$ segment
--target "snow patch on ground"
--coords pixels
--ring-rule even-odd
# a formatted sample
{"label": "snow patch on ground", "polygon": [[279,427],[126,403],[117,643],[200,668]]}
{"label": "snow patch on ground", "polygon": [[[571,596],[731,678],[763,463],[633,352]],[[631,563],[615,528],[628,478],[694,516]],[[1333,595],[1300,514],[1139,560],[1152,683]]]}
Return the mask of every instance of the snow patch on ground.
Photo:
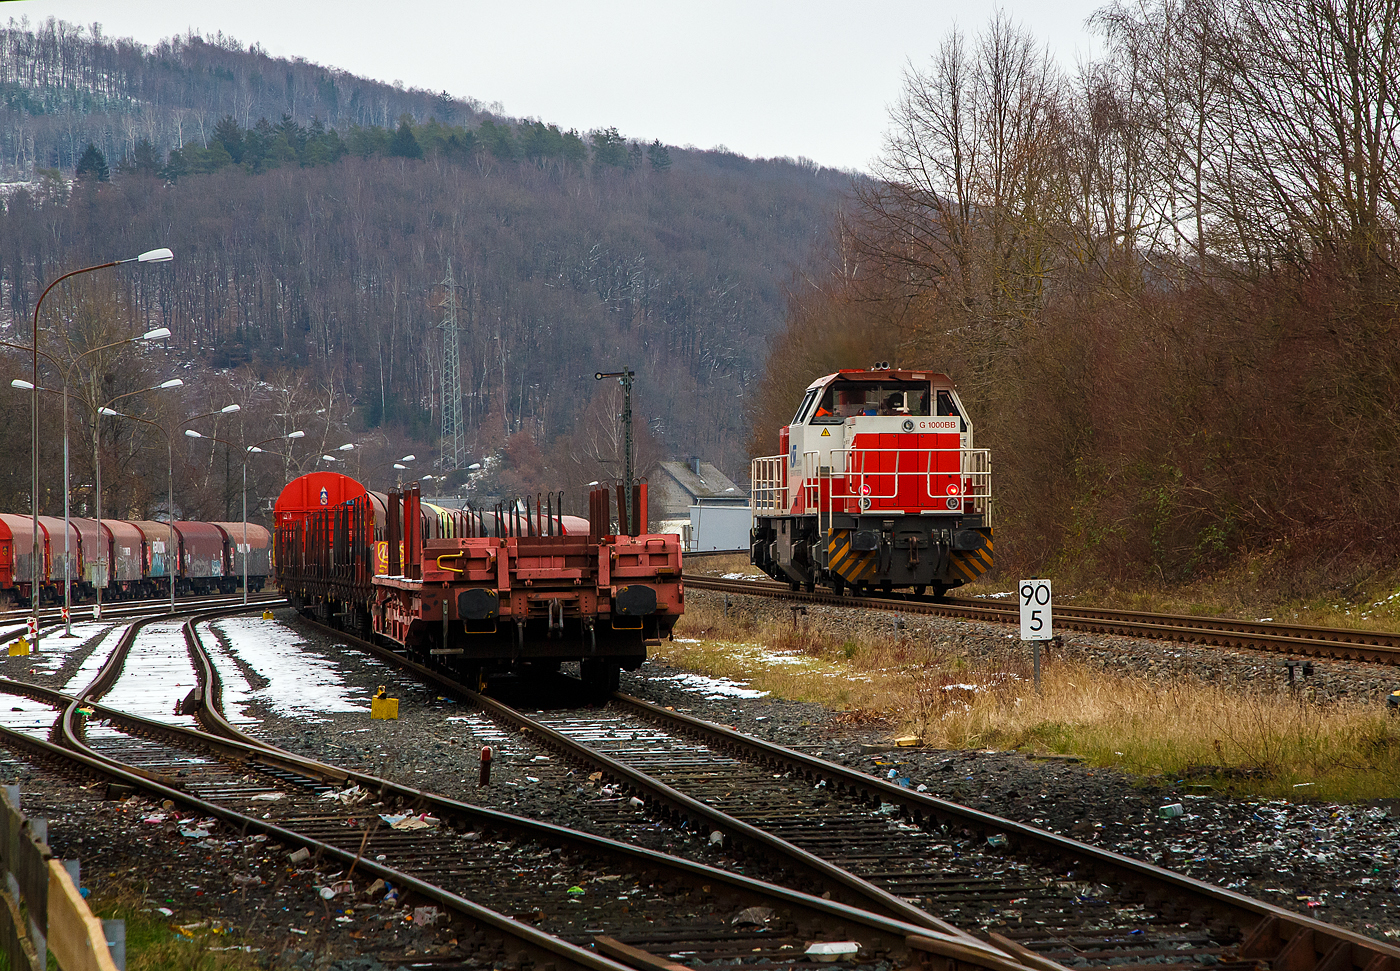
{"label": "snow patch on ground", "polygon": [[770,692],[749,688],[737,682],[722,678],[713,678],[695,674],[683,674],[659,677],[654,680],[671,682],[682,688],[700,693],[708,700],[716,700],[727,698],[755,699],[766,697]]}
{"label": "snow patch on ground", "polygon": [[[149,623],[141,629],[125,661],[121,675],[111,691],[101,699],[103,704],[113,708],[170,724],[197,727],[193,715],[178,715],[174,713],[178,704],[196,684],[196,678],[183,635],[183,620],[171,619]],[[88,658],[100,668],[110,655],[105,642]],[[90,675],[76,687],[81,688],[91,681]],[[81,672],[70,684],[81,681]]]}
{"label": "snow patch on ground", "polygon": [[[214,622],[213,626],[227,641],[228,653],[209,644],[225,683],[225,706],[231,717],[236,713],[249,721],[248,710],[254,703],[262,702],[279,715],[314,722],[326,721],[325,714],[344,712],[368,712],[370,698],[377,685],[347,685],[336,661],[320,654],[295,632],[279,621],[250,617],[234,617]],[[265,687],[253,690],[234,664],[229,652],[270,683]]]}

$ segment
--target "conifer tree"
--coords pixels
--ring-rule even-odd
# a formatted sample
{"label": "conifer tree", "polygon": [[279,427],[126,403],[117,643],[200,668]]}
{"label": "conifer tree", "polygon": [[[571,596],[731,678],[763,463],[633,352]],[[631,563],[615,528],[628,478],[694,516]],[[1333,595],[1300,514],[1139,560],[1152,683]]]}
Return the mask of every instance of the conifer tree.
{"label": "conifer tree", "polygon": [[238,163],[242,161],[244,148],[243,132],[241,127],[231,115],[225,115],[216,125],[213,135],[214,140],[221,142],[229,154],[233,162]]}
{"label": "conifer tree", "polygon": [[132,155],[119,165],[119,171],[129,174],[154,176],[159,174],[162,165],[161,156],[149,139],[143,137],[135,145]]}
{"label": "conifer tree", "polygon": [[75,174],[79,181],[95,178],[98,182],[106,182],[110,180],[110,173],[108,165],[102,152],[90,140],[78,161]]}
{"label": "conifer tree", "polygon": [[647,158],[654,171],[665,172],[669,170],[671,163],[668,150],[658,139],[653,141],[647,150]]}
{"label": "conifer tree", "polygon": [[424,153],[413,132],[409,117],[401,117],[399,126],[390,140],[388,151],[389,156],[420,159],[424,157]]}
{"label": "conifer tree", "polygon": [[629,159],[626,141],[614,126],[606,129],[596,130],[589,134],[593,145],[594,163],[596,167],[615,167],[622,168],[627,166]]}

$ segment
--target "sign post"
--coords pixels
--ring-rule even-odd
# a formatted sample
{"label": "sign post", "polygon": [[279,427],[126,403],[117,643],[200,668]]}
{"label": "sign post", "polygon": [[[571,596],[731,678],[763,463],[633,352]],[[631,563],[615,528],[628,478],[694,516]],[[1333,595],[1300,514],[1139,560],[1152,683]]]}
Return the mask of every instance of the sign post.
{"label": "sign post", "polygon": [[1051,581],[1047,579],[1022,580],[1019,585],[1021,640],[1034,642],[1034,680],[1037,693],[1041,692],[1040,642],[1053,639]]}

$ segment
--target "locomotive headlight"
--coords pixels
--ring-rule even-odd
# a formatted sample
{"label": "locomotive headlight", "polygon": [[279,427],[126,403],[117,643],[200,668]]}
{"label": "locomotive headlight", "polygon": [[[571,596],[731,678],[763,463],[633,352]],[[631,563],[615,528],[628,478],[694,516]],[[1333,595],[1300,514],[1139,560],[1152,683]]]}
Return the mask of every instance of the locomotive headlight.
{"label": "locomotive headlight", "polygon": [[959,506],[959,500],[954,497],[947,498],[947,508],[951,510],[956,510]]}

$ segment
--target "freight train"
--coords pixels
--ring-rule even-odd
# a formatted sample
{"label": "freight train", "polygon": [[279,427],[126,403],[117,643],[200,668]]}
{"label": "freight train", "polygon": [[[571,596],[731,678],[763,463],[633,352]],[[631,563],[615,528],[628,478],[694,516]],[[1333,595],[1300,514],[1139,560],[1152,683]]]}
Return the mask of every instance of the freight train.
{"label": "freight train", "polygon": [[372,493],[352,478],[331,472],[314,472],[289,482],[275,504],[274,551],[276,583],[295,607],[309,616],[381,643],[480,687],[493,672],[536,674],[556,670],[563,662],[579,662],[582,680],[596,691],[615,690],[621,669],[634,670],[646,659],[647,644],[668,636],[685,608],[678,536],[646,534],[647,497],[645,484],[633,487],[631,529],[620,485],[615,530],[609,490],[595,488],[590,494],[588,519],[562,514],[562,494],[503,504],[493,510],[449,509],[423,501],[416,483],[402,492]]}
{"label": "freight train", "polygon": [[[245,523],[176,521],[172,527],[166,522],[101,519],[100,535],[97,519],[69,518],[65,568],[64,519],[40,515],[38,519],[40,565],[39,602],[60,603],[64,601],[63,586],[66,574],[71,583],[71,600],[77,604],[95,600],[99,586],[104,602],[169,596],[173,576],[177,594],[233,593],[242,583]],[[34,581],[34,517],[0,513],[0,606],[32,605]],[[246,523],[248,554],[247,571],[250,591],[260,591],[270,571],[271,533],[266,527]]]}
{"label": "freight train", "polygon": [[917,596],[941,597],[948,589],[966,584],[993,567],[991,468],[988,450],[974,448],[972,424],[949,376],[931,371],[894,369],[882,364],[870,370],[844,370],[818,378],[807,389],[790,424],[780,429],[781,454],[754,459],[751,470],[751,561],[770,576],[808,592],[823,584],[837,593],[910,590]]}

